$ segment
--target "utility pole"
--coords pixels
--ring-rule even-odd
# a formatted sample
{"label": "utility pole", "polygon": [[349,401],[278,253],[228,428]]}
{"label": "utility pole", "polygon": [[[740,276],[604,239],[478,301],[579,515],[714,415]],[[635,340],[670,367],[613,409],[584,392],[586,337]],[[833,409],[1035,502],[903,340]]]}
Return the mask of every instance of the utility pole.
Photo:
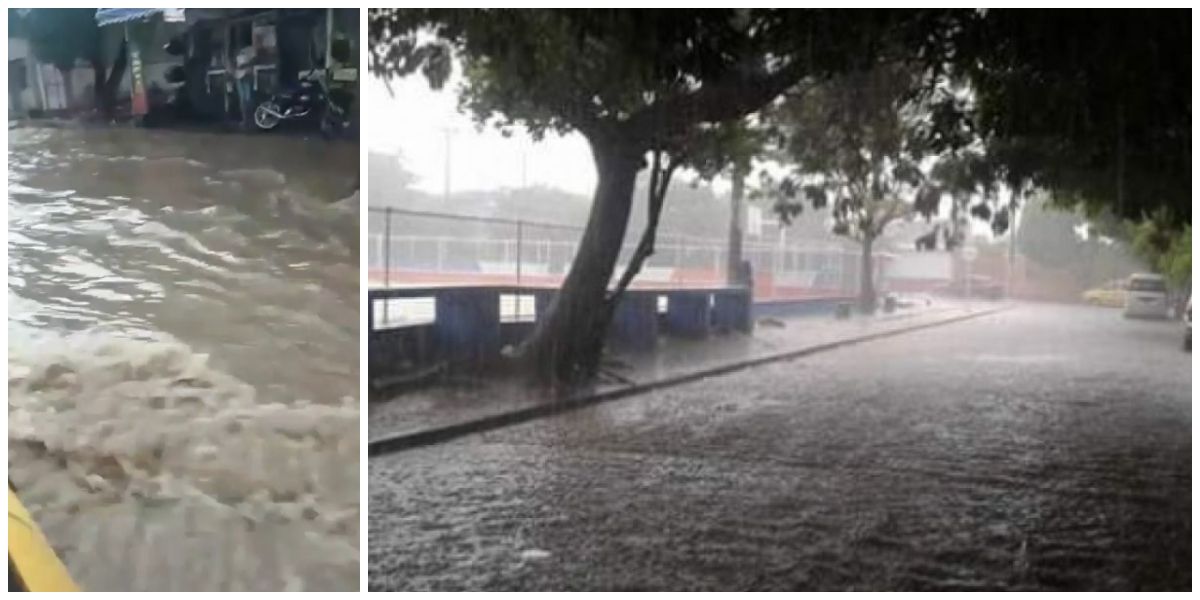
{"label": "utility pole", "polygon": [[521,158],[521,187],[524,191],[528,186],[528,142],[526,141],[522,143]]}
{"label": "utility pole", "polygon": [[730,223],[726,271],[728,285],[738,285],[747,283],[740,280],[740,275],[742,259],[743,233],[743,200],[745,171],[735,165],[732,178]]}
{"label": "utility pole", "polygon": [[447,126],[442,128],[444,136],[444,201],[449,201],[451,190],[451,172],[452,150],[452,137],[456,132],[455,128]]}

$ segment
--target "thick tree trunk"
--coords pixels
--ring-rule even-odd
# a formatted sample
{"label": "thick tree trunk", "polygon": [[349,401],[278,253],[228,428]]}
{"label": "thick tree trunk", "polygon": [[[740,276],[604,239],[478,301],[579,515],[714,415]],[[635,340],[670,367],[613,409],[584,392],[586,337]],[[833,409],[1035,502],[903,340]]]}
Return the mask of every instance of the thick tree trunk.
{"label": "thick tree trunk", "polygon": [[97,57],[92,57],[91,64],[93,71],[93,109],[99,112],[104,111],[105,101],[106,68],[105,70],[102,60]]}
{"label": "thick tree trunk", "polygon": [[111,70],[107,74],[102,61],[94,59],[92,63],[94,72],[96,103],[97,108],[107,117],[112,117],[115,111],[116,103],[116,94],[127,67],[128,57],[127,41],[122,40],[119,50]]}
{"label": "thick tree trunk", "polygon": [[874,285],[874,279],[872,255],[873,237],[864,237],[862,244],[862,249],[860,271],[860,289],[859,300],[860,310],[865,314],[872,314],[876,308],[876,295]]}
{"label": "thick tree trunk", "polygon": [[628,225],[636,176],[642,167],[642,152],[617,141],[590,140],[598,174],[598,179],[587,226],[569,273],[546,315],[540,317],[533,333],[523,344],[520,354],[540,383],[573,384],[590,379],[597,371],[611,314],[611,307],[606,300],[607,287],[612,278]]}

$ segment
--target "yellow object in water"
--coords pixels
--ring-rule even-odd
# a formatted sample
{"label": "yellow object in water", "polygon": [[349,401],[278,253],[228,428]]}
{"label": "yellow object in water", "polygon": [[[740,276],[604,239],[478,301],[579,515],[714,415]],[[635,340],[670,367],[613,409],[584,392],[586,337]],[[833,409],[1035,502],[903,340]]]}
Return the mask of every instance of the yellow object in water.
{"label": "yellow object in water", "polygon": [[8,507],[9,517],[8,535],[9,571],[9,591],[80,591],[63,564],[49,544],[39,528],[10,486]]}

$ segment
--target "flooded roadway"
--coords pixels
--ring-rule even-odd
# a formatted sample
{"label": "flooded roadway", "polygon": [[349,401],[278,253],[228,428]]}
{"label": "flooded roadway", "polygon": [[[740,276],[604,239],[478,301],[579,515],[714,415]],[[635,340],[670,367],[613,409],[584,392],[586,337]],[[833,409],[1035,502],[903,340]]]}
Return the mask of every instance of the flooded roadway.
{"label": "flooded roadway", "polygon": [[1180,350],[1182,331],[1178,323],[1125,321],[1116,310],[1031,305],[997,315],[811,356],[423,448],[370,460],[369,579],[370,589],[607,590],[968,590],[1191,589],[1191,357]]}
{"label": "flooded roadway", "polygon": [[90,590],[350,590],[358,588],[359,499],[358,352],[358,146],[297,138],[116,129],[21,128],[9,131],[9,477],[80,584]]}

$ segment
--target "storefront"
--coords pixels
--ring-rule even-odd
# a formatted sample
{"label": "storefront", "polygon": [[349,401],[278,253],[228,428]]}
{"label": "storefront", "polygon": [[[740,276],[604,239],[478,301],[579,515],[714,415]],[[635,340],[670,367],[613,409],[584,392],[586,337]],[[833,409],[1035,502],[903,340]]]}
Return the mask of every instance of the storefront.
{"label": "storefront", "polygon": [[[355,130],[357,126],[359,30],[357,9],[321,9],[98,9],[97,20],[102,27],[119,25],[118,34],[130,43],[129,95],[135,117],[159,109],[158,103],[167,102],[177,118],[204,121],[235,121],[241,119],[238,96],[229,70],[237,68],[238,53],[252,48],[254,56],[250,86],[255,103],[288,86],[306,72],[325,79],[331,89],[338,90],[349,103]],[[156,88],[163,93],[150,94]]]}

